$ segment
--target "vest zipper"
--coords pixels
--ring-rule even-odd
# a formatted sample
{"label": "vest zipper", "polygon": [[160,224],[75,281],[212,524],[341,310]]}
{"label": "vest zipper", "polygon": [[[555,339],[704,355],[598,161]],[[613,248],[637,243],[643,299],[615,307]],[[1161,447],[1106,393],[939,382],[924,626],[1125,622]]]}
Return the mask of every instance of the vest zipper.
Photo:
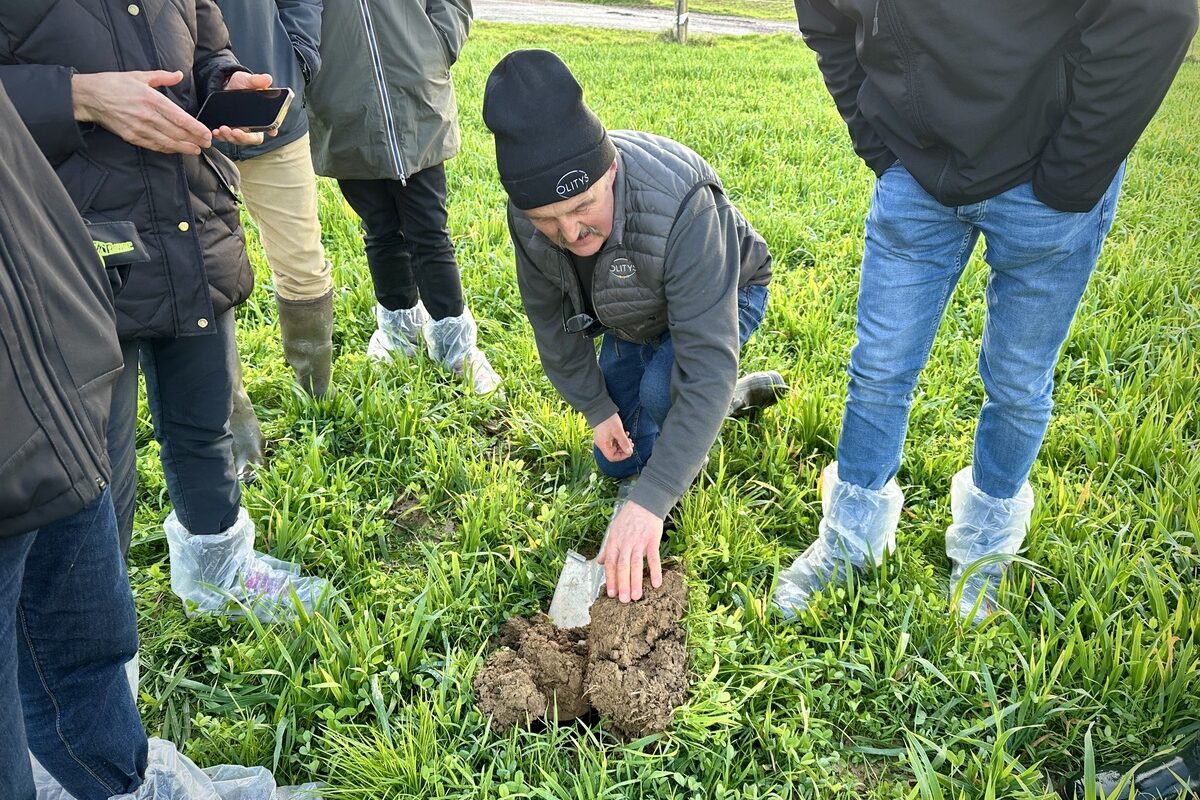
{"label": "vest zipper", "polygon": [[876,0],[874,11],[874,16],[872,26],[872,35],[876,37],[879,33],[879,8],[881,0]]}
{"label": "vest zipper", "polygon": [[395,122],[392,112],[382,61],[379,51],[375,30],[368,6],[368,0],[358,0],[365,27],[368,43],[387,132],[388,144],[394,168],[402,184],[406,183],[407,175],[403,165]]}

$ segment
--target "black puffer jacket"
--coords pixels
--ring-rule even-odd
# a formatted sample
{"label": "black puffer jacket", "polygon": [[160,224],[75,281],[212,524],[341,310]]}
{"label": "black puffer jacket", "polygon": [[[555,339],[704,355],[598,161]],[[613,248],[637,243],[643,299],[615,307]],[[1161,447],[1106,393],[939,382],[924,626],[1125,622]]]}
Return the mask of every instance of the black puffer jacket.
{"label": "black puffer jacket", "polygon": [[155,69],[183,71],[184,81],[162,91],[193,115],[210,92],[222,87],[231,73],[242,69],[228,48],[228,33],[213,0],[60,0],[50,3],[25,0],[0,0],[0,80],[82,215],[90,221],[132,220],[151,257],[121,274],[121,285],[115,285],[118,328],[121,338],[186,336],[212,332],[214,318],[246,299],[254,280],[245,250],[236,197],[237,172],[228,159],[212,148],[197,156],[167,155],[132,146],[100,126],[76,124],[73,117],[71,74]]}
{"label": "black puffer jacket", "polygon": [[0,86],[0,407],[4,410],[0,432],[0,537],[22,534],[79,511],[98,496],[109,477],[104,435],[112,387],[122,365],[105,271],[69,199]]}
{"label": "black puffer jacket", "polygon": [[1186,52],[1197,23],[1197,0],[918,0],[794,0],[805,42],[815,51],[827,85],[848,126],[858,155],[879,175],[898,158],[924,189],[946,206],[976,203],[1030,180],[1038,199],[1061,211],[1086,212],[1096,204],[1160,104]]}

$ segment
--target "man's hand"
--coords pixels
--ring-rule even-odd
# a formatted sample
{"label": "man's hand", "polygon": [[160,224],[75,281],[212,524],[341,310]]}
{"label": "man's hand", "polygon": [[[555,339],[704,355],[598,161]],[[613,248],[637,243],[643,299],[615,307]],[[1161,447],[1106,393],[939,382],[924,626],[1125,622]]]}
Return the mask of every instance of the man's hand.
{"label": "man's hand", "polygon": [[633,444],[618,414],[613,415],[597,425],[594,429],[594,443],[606,459],[611,462],[621,461],[631,456],[633,452]]}
{"label": "man's hand", "polygon": [[631,501],[626,501],[610,524],[606,543],[596,561],[604,566],[608,597],[618,597],[624,603],[641,599],[643,592],[644,561],[649,564],[652,587],[659,588],[662,583],[662,575],[659,548],[663,531],[663,521],[641,506]]}
{"label": "man's hand", "polygon": [[[248,146],[260,144],[265,140],[262,132],[250,132],[227,126],[212,130],[211,134],[214,139],[237,145]],[[263,89],[270,88],[273,78],[268,74],[257,74],[245,72],[234,72],[227,81],[225,88],[229,90],[246,89]],[[271,136],[277,135],[277,131],[270,131]]]}
{"label": "man's hand", "polygon": [[99,124],[130,144],[158,152],[197,155],[202,149],[210,146],[212,135],[201,123],[165,96],[158,88],[178,84],[183,78],[183,73],[155,70],[78,74],[72,75],[72,90],[75,120]]}

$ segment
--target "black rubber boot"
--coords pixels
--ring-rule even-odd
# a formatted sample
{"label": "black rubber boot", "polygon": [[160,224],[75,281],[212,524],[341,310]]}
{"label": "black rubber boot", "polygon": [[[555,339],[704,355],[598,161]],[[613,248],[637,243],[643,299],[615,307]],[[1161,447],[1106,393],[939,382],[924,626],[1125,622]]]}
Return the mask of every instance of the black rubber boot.
{"label": "black rubber boot", "polygon": [[323,397],[329,390],[331,380],[333,311],[332,289],[323,296],[310,300],[295,301],[276,296],[282,341],[285,358],[294,371],[298,383],[311,395],[318,398]]}
{"label": "black rubber boot", "polygon": [[233,440],[232,447],[235,469],[240,480],[244,483],[252,482],[255,476],[255,468],[262,465],[265,459],[264,451],[265,439],[253,405],[244,386],[241,360],[235,345],[228,354],[229,366],[232,382],[232,409],[229,421],[229,425]]}
{"label": "black rubber boot", "polygon": [[[1186,798],[1200,796],[1200,738],[1196,738],[1174,754],[1137,767],[1130,780],[1119,794],[1113,794],[1114,789],[1129,770],[1097,770],[1094,797],[1104,797],[1113,800],[1182,800]],[[1087,786],[1083,778],[1075,778],[1059,789],[1060,795],[1067,800],[1083,800],[1086,796]]]}
{"label": "black rubber boot", "polygon": [[774,370],[750,373],[737,380],[727,416],[733,418],[743,417],[775,404],[789,392],[789,387],[779,373]]}

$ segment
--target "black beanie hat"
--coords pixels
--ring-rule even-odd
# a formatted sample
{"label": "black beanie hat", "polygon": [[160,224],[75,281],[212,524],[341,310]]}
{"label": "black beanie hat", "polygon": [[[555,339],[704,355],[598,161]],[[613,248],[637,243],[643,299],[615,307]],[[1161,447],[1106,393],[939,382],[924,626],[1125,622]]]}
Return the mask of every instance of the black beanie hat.
{"label": "black beanie hat", "polygon": [[581,87],[562,60],[547,50],[513,50],[493,68],[486,85],[483,106],[484,121],[495,137],[496,159],[501,181],[517,209],[526,210],[558,202],[584,192],[604,175],[616,157],[616,151],[601,121],[585,104]]}

